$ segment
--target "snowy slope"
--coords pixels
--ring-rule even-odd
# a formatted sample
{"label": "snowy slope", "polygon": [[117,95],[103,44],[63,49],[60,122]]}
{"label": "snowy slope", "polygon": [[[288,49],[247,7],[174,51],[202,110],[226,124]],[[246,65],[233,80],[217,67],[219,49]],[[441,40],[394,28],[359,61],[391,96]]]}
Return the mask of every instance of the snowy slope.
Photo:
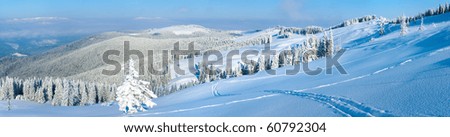
{"label": "snowy slope", "polygon": [[[146,112],[139,113],[129,116],[450,116],[450,87],[448,83],[450,79],[450,22],[448,21],[450,14],[445,14],[438,16],[425,18],[425,31],[418,31],[418,25],[410,25],[408,34],[401,36],[397,25],[392,25],[386,35],[378,36],[378,25],[374,22],[366,22],[341,28],[334,30],[335,44],[347,50],[339,60],[348,74],[340,74],[334,67],[332,75],[323,73],[313,76],[301,72],[296,75],[284,75],[284,70],[294,68],[291,66],[277,69],[277,75],[269,75],[263,72],[252,75],[216,81],[188,88],[166,96],[152,100],[158,105]],[[0,101],[0,116],[124,116],[118,109],[118,105],[106,106],[99,105],[71,107],[53,107],[48,104],[42,104],[20,101],[13,101],[12,111],[6,111],[6,101]],[[278,50],[288,48],[291,44],[300,43],[307,38],[303,36],[294,36],[287,39],[275,39],[272,45],[273,49]],[[324,58],[310,63],[310,68],[320,67],[325,68]],[[176,77],[173,82],[185,81],[193,76]],[[262,45],[244,48],[261,49]],[[321,37],[322,33],[316,36]]]}
{"label": "snowy slope", "polygon": [[[316,76],[309,76],[303,73],[293,76],[287,76],[280,74],[275,76],[259,73],[255,75],[229,79],[202,85],[187,89],[156,100],[160,105],[147,113],[137,114],[137,116],[448,116],[450,105],[450,88],[447,83],[450,72],[448,65],[450,43],[448,35],[450,30],[450,22],[441,22],[434,27],[430,24],[426,25],[427,30],[423,32],[418,32],[418,26],[410,26],[410,32],[405,36],[400,36],[398,30],[371,41],[367,36],[377,33],[376,23],[364,23],[335,30],[336,39],[344,39],[341,44],[348,49],[340,60],[348,74],[340,74],[336,71],[332,74],[323,74]],[[287,43],[275,42],[274,46],[290,45],[289,40],[281,40]],[[324,67],[323,59],[312,63],[312,66],[319,66]],[[368,40],[361,44],[353,45],[355,41],[360,41],[364,39]],[[291,69],[291,67],[277,69],[281,72],[285,69]]]}

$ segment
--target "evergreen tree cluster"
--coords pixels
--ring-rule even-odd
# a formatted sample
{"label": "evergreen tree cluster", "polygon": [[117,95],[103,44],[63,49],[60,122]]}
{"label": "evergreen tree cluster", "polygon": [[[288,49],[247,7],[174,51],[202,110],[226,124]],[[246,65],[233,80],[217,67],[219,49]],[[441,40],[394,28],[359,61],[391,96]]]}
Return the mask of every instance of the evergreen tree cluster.
{"label": "evergreen tree cluster", "polygon": [[[420,20],[421,20],[425,17],[438,15],[450,12],[450,3],[445,3],[447,4],[440,4],[438,8],[434,9],[430,9],[413,17],[407,17],[401,16],[396,19],[395,19],[388,21],[384,18],[383,17],[379,17],[381,23],[379,24],[381,29],[380,28],[380,33],[382,36],[385,32],[384,27],[387,24],[400,24],[404,23],[409,24],[410,22],[414,22]],[[345,21],[340,24],[333,27],[331,28],[334,29],[344,27],[355,24],[370,21],[377,19],[378,18],[374,15],[368,15],[363,17],[351,19]]]}
{"label": "evergreen tree cluster", "polygon": [[413,17],[406,17],[406,19],[402,19],[405,17],[401,16],[397,18],[397,19],[390,22],[391,23],[396,24],[400,24],[404,21],[402,20],[406,20],[406,23],[414,22],[420,20],[422,20],[423,17],[433,16],[442,14],[450,12],[450,4],[448,3],[444,4],[440,4],[438,8],[434,9],[430,9]]}
{"label": "evergreen tree cluster", "polygon": [[328,30],[330,31],[324,32],[323,38],[317,38],[315,35],[311,34],[311,37],[308,33],[308,37],[303,43],[291,45],[291,48],[288,50],[284,50],[280,52],[276,52],[276,54],[271,56],[271,58],[267,58],[263,55],[260,55],[257,60],[251,60],[247,63],[239,62],[231,67],[227,67],[223,70],[211,64],[206,64],[201,62],[195,65],[196,72],[195,75],[199,82],[194,84],[206,83],[214,81],[221,79],[226,79],[234,77],[239,77],[245,75],[251,75],[261,71],[274,69],[286,66],[298,65],[302,62],[309,62],[325,56],[331,56],[334,54],[335,50],[332,29]]}
{"label": "evergreen tree cluster", "polygon": [[291,34],[306,35],[311,34],[315,34],[323,32],[323,28],[318,26],[310,26],[303,28],[292,27],[288,27],[278,26],[279,31],[280,30],[278,34],[278,38],[289,38]]}
{"label": "evergreen tree cluster", "polygon": [[32,101],[42,103],[49,103],[55,106],[77,106],[90,105],[98,103],[109,103],[114,101],[116,96],[116,84],[110,85],[106,83],[86,82],[78,80],[70,80],[66,79],[56,78],[47,77],[42,79],[40,78],[34,78],[22,79],[6,77],[4,78],[0,78],[0,100],[4,100],[11,99]]}
{"label": "evergreen tree cluster", "polygon": [[351,19],[345,21],[340,24],[333,27],[331,28],[333,29],[340,28],[348,26],[355,24],[369,21],[374,20],[377,18],[375,15],[367,15],[367,16]]}

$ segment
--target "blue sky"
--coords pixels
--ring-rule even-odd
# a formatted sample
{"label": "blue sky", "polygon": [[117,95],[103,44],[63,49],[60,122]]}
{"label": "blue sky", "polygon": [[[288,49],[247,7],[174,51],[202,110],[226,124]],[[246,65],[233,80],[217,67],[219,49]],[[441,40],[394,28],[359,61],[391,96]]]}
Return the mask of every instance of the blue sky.
{"label": "blue sky", "polygon": [[368,14],[373,14],[382,15],[388,17],[395,17],[400,13],[411,14],[415,14],[429,8],[435,7],[440,3],[448,2],[448,0],[38,0],[5,0],[0,6],[0,17],[7,18],[20,18],[42,16],[55,16],[75,18],[122,18],[145,17],[180,18],[199,18],[206,19],[210,18],[221,19],[281,19],[292,18],[291,16],[298,14],[300,16],[294,18],[299,20],[324,18],[345,19],[351,17],[356,17]]}
{"label": "blue sky", "polygon": [[309,25],[316,25],[325,27],[337,24],[347,19],[371,14],[380,15],[389,18],[393,18],[403,14],[411,16],[430,8],[436,8],[439,4],[443,4],[450,1],[450,0],[0,0],[2,4],[0,6],[0,31],[20,31],[25,32],[47,28],[58,34],[60,30],[65,30],[65,33],[92,33],[104,31],[119,30],[136,30],[149,28],[183,24],[197,24],[212,28],[223,29],[260,29],[278,25],[302,27]]}

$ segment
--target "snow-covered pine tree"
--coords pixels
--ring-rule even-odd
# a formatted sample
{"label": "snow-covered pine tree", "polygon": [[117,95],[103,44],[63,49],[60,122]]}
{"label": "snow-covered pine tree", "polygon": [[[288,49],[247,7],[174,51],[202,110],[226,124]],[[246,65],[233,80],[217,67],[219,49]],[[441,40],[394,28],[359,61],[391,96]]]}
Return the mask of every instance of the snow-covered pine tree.
{"label": "snow-covered pine tree", "polygon": [[330,56],[333,55],[334,47],[334,41],[333,32],[331,28],[330,27],[329,36],[327,39],[326,46],[326,56]]}
{"label": "snow-covered pine tree", "polygon": [[79,84],[79,88],[81,100],[80,101],[80,105],[87,105],[89,100],[87,87],[85,82],[84,81],[80,81]]}
{"label": "snow-covered pine tree", "polygon": [[35,97],[35,101],[39,103],[45,103],[46,99],[45,101],[45,96],[44,89],[45,91],[44,87],[40,86],[39,88],[38,86]]}
{"label": "snow-covered pine tree", "polygon": [[6,81],[2,78],[0,78],[0,100],[4,100],[6,97],[5,82]]}
{"label": "snow-covered pine tree", "polygon": [[327,35],[326,33],[328,32],[324,32],[323,38],[321,39],[320,40],[318,47],[317,56],[320,57],[321,57],[326,55],[326,48],[328,44],[327,45],[328,39]]}
{"label": "snow-covered pine tree", "polygon": [[88,100],[87,104],[91,105],[97,103],[97,89],[95,85],[96,84],[90,83],[87,84],[88,92]]}
{"label": "snow-covered pine tree", "polygon": [[440,4],[438,9],[438,13],[441,14],[443,14],[445,12],[445,8],[444,5]]}
{"label": "snow-covered pine tree", "polygon": [[279,57],[278,58],[279,62],[278,63],[278,67],[284,67],[284,63],[285,64],[287,59],[285,59],[285,52],[284,51],[280,51]]}
{"label": "snow-covered pine tree", "polygon": [[68,98],[68,106],[75,106],[79,105],[80,101],[79,83],[78,81],[77,81],[70,81],[69,87]]}
{"label": "snow-covered pine tree", "polygon": [[450,10],[450,5],[447,3],[445,3],[445,12],[449,12]]}
{"label": "snow-covered pine tree", "polygon": [[14,80],[12,78],[6,77],[4,83],[3,81],[3,86],[4,98],[3,96],[2,100],[5,99],[14,99]]}
{"label": "snow-covered pine tree", "polygon": [[110,95],[112,90],[111,85],[105,83],[104,86],[104,98],[103,96],[104,100],[103,103],[107,103],[106,104],[110,103]]}
{"label": "snow-covered pine tree", "polygon": [[43,83],[44,88],[45,86],[45,91],[44,91],[46,95],[46,99],[49,101],[52,101],[54,93],[53,88],[54,87],[53,80],[50,78],[49,77],[45,77]]}
{"label": "snow-covered pine tree", "polygon": [[131,114],[136,113],[140,111],[146,111],[146,110],[149,106],[150,108],[156,105],[156,103],[152,102],[152,99],[158,97],[152,92],[154,91],[149,90],[146,86],[150,84],[149,82],[145,81],[139,80],[139,75],[137,71],[135,70],[134,66],[134,62],[131,58],[128,63],[128,72],[122,85],[118,87],[117,92],[117,96],[116,101],[118,101],[119,109],[120,110],[127,114]]}
{"label": "snow-covered pine tree", "polygon": [[105,101],[105,91],[106,89],[104,84],[102,83],[98,83],[96,84],[97,94],[97,100],[98,98],[97,102],[100,103]]}
{"label": "snow-covered pine tree", "polygon": [[54,81],[55,86],[54,97],[53,95],[52,105],[57,106],[57,105],[61,105],[62,98],[63,94],[63,89],[64,91],[62,80],[58,78]]}
{"label": "snow-covered pine tree", "polygon": [[272,36],[269,35],[268,38],[268,43],[272,43]]}
{"label": "snow-covered pine tree", "polygon": [[264,55],[260,55],[258,59],[257,68],[258,66],[257,70],[260,71],[264,71],[266,68],[265,64],[266,66],[265,60],[266,62],[266,60]]}
{"label": "snow-covered pine tree", "polygon": [[405,15],[402,15],[401,18],[401,24],[400,28],[401,26],[401,30],[400,34],[403,36],[407,34],[408,32],[407,22],[406,19]]}
{"label": "snow-covered pine tree", "polygon": [[26,100],[33,101],[34,101],[35,94],[35,90],[34,81],[33,79],[26,79],[23,83],[23,96],[24,96]]}
{"label": "snow-covered pine tree", "polygon": [[0,100],[6,100],[8,101],[8,105],[7,109],[8,111],[11,110],[11,100],[12,98],[10,94],[11,92],[8,90],[12,90],[13,83],[8,80],[8,77],[4,78],[6,79],[0,79]]}
{"label": "snow-covered pine tree", "polygon": [[272,57],[271,64],[271,69],[275,69],[279,67],[279,55],[277,51],[276,54]]}
{"label": "snow-covered pine tree", "polygon": [[240,62],[237,62],[237,67],[234,67],[235,76],[234,74],[235,77],[239,77],[243,75],[242,68],[242,66]]}
{"label": "snow-covered pine tree", "polygon": [[424,20],[422,16],[421,19],[421,23],[419,29],[419,31],[424,31],[425,29],[424,24]]}
{"label": "snow-covered pine tree", "polygon": [[380,29],[379,32],[380,35],[384,35],[385,31],[385,25],[387,21],[387,19],[383,17],[380,16],[379,19],[379,23],[378,21]]}
{"label": "snow-covered pine tree", "polygon": [[69,94],[71,90],[72,86],[71,88],[71,84],[70,81],[64,78],[62,81],[62,92],[60,93],[61,95],[61,104],[59,105],[64,106],[69,106],[69,98],[70,100]]}
{"label": "snow-covered pine tree", "polygon": [[383,22],[379,22],[379,26],[380,28],[379,33],[380,35],[384,35],[385,32],[384,27],[384,23]]}
{"label": "snow-covered pine tree", "polygon": [[210,66],[207,68],[209,76],[211,82],[216,80],[216,74],[217,76],[216,71],[216,70],[214,66],[215,65],[210,64],[212,65],[208,65]]}
{"label": "snow-covered pine tree", "polygon": [[[222,79],[227,79],[228,78],[227,75],[227,71],[226,70],[228,69],[223,70],[221,71],[219,76],[221,80]],[[191,82],[190,82],[186,84],[186,88],[191,86]]]}
{"label": "snow-covered pine tree", "polygon": [[293,60],[293,64],[291,65],[296,65],[300,64],[301,60],[300,57],[301,59],[301,50],[298,44],[292,48],[293,52],[293,58],[292,56]]}
{"label": "snow-covered pine tree", "polygon": [[110,93],[108,97],[108,103],[111,103],[115,101],[116,97],[117,88],[116,84],[113,84],[110,88]]}
{"label": "snow-covered pine tree", "polygon": [[308,60],[307,60],[308,62],[318,59],[317,52],[318,54],[317,50],[318,52],[318,42],[319,44],[317,37],[315,35],[311,35],[313,36],[308,39],[307,38],[307,42],[309,46],[308,53],[309,53],[308,56]]}

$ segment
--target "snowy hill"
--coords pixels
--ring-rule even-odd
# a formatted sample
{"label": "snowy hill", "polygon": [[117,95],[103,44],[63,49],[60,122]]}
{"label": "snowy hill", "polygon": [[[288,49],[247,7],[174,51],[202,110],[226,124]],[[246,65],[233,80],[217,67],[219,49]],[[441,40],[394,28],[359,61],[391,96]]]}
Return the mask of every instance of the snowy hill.
{"label": "snowy hill", "polygon": [[[108,77],[95,74],[100,74],[103,69],[109,66],[102,61],[102,54],[109,50],[116,50],[123,51],[123,41],[130,41],[132,49],[143,51],[147,59],[147,50],[152,50],[173,49],[173,44],[177,42],[181,43],[182,47],[189,42],[196,41],[196,49],[202,50],[214,48],[219,50],[231,44],[235,36],[227,31],[217,31],[196,25],[187,25],[183,26],[174,26],[158,29],[152,29],[151,31],[127,32],[108,32],[88,37],[60,47],[50,50],[44,54],[25,58],[11,59],[0,59],[1,64],[0,67],[0,77],[6,77],[4,76],[25,78],[34,77],[67,77],[73,79],[77,79],[89,81],[101,81],[113,83],[119,83],[121,79],[121,74],[116,77]],[[158,32],[161,35],[153,35]]]}
{"label": "snowy hill", "polygon": [[[348,50],[342,57],[340,61],[349,74],[341,75],[335,69],[333,74],[321,74],[317,76],[310,76],[303,73],[292,76],[287,76],[282,74],[270,75],[263,73],[218,81],[201,85],[178,92],[155,100],[160,105],[146,113],[136,114],[136,116],[448,116],[450,105],[450,88],[447,82],[450,74],[449,63],[450,43],[448,35],[450,31],[450,22],[446,21],[433,24],[432,20],[449,18],[449,13],[439,16],[425,19],[425,31],[418,31],[418,25],[411,26],[407,35],[401,36],[398,29],[372,40],[370,37],[378,33],[377,24],[372,22],[363,23],[335,30],[335,39],[341,40],[341,45]],[[273,47],[293,44],[292,39],[301,40],[303,38],[293,38],[288,40],[275,41]],[[311,67],[317,66],[325,68],[325,64],[323,59],[312,62]],[[292,67],[278,68],[279,73],[286,69],[292,69]]]}
{"label": "snowy hill", "polygon": [[[408,34],[400,35],[400,24],[391,24],[384,26],[387,30],[383,36],[379,34],[379,20],[373,20],[333,29],[335,45],[347,49],[339,60],[348,74],[340,74],[333,66],[331,75],[323,72],[318,75],[307,75],[303,70],[295,75],[286,75],[284,70],[292,70],[293,66],[277,68],[277,75],[270,75],[262,71],[253,75],[218,80],[184,89],[174,93],[152,100],[158,105],[146,112],[139,113],[129,116],[450,116],[450,87],[448,83],[450,79],[450,20],[450,13],[424,18],[424,30],[419,30],[420,21],[410,22]],[[123,116],[116,103],[109,106],[96,105],[79,107],[54,107],[48,104],[43,104],[14,100],[11,111],[0,110],[0,116]],[[230,35],[228,40],[239,41],[244,41],[268,35],[273,38],[270,48],[278,50],[289,49],[293,45],[302,43],[310,36],[300,35],[292,35],[287,38],[277,38],[278,29],[268,29],[263,31],[253,32],[241,32],[241,36]],[[110,39],[79,49],[72,53],[56,58],[60,60],[67,58],[83,58],[83,56],[95,55],[105,49],[104,45],[113,45],[119,48],[121,40],[129,40],[139,42],[144,45],[155,41],[141,36],[121,36]],[[199,33],[211,33],[209,29],[193,25],[188,26],[179,26],[150,30],[153,33],[169,32],[175,35],[189,35]],[[197,79],[193,74],[182,76],[174,75],[170,83],[174,85]],[[320,67],[327,70],[324,57],[309,63],[309,68]],[[251,46],[238,47],[242,50],[249,49],[262,50],[263,44]],[[73,77],[86,77],[80,75],[91,75],[99,73],[92,70],[84,73],[74,74]],[[6,107],[7,101],[0,101],[0,108]],[[324,33],[317,33],[315,37],[322,37]],[[186,60],[182,60],[180,65],[185,66]],[[224,49],[220,50],[226,54],[228,50]]]}
{"label": "snowy hill", "polygon": [[208,33],[212,30],[206,28],[202,26],[196,25],[181,25],[177,26],[173,26],[157,29],[152,30],[149,32],[153,34],[158,33],[172,33],[176,35],[191,35],[195,33]]}

